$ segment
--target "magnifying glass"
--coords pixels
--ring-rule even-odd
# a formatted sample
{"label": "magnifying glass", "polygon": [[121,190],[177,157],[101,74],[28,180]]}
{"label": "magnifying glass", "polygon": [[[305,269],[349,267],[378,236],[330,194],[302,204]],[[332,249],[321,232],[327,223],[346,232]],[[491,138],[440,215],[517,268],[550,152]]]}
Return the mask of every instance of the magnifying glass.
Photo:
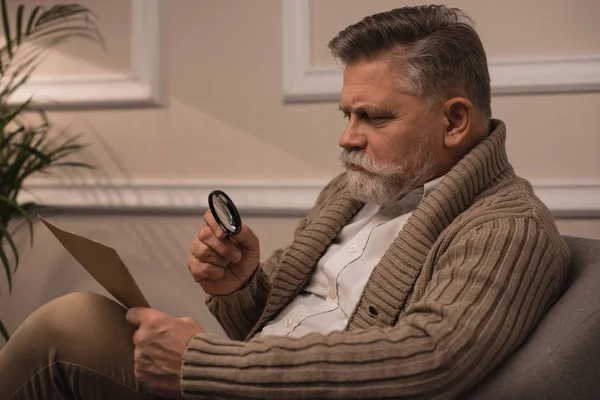
{"label": "magnifying glass", "polygon": [[242,228],[242,224],[241,217],[236,207],[231,199],[221,190],[214,190],[209,194],[208,199],[210,210],[220,228],[226,233],[226,239],[241,232]]}

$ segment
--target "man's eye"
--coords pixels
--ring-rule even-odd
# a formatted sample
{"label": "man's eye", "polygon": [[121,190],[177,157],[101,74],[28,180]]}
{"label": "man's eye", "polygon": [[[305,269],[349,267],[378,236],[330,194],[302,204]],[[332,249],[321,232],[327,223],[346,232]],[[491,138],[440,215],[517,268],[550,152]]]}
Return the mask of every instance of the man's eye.
{"label": "man's eye", "polygon": [[352,115],[348,112],[344,112],[343,114],[343,118],[349,120],[351,116]]}
{"label": "man's eye", "polygon": [[384,119],[383,117],[373,116],[370,115],[366,113],[363,114],[359,116],[360,119],[368,123],[374,124],[382,122]]}
{"label": "man's eye", "polygon": [[370,116],[366,118],[368,119],[366,120],[374,124],[381,124],[386,122],[391,118],[384,116]]}

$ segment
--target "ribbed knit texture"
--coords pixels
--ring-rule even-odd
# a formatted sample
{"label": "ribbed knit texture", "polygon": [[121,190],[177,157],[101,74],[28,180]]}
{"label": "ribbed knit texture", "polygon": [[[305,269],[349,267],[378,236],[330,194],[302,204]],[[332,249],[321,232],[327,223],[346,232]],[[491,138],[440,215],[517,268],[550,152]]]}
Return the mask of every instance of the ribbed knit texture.
{"label": "ribbed knit texture", "polygon": [[269,259],[245,286],[236,293],[208,300],[209,307],[233,340],[222,340],[208,334],[199,334],[189,343],[182,368],[182,391],[186,398],[263,399],[454,399],[478,382],[521,344],[561,293],[569,260],[568,248],[560,236],[547,209],[534,194],[529,183],[515,176],[505,154],[505,124],[495,119],[493,132],[460,161],[418,207],[374,269],[345,331],[327,334],[311,334],[301,338],[271,337],[249,340],[296,295],[307,282],[315,265],[335,236],[363,205],[350,197],[342,174],[323,190],[309,216],[302,221],[290,246]]}

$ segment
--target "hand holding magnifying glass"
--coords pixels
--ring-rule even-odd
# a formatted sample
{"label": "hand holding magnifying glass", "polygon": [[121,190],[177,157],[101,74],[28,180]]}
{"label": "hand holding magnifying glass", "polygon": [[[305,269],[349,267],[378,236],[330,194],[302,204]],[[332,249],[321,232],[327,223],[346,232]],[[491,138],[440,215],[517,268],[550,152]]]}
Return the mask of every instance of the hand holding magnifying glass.
{"label": "hand holding magnifying glass", "polygon": [[200,228],[197,237],[193,240],[188,261],[188,267],[195,281],[199,283],[207,294],[214,295],[227,295],[239,289],[252,275],[260,263],[260,257],[259,240],[249,227],[242,224],[240,214],[233,202],[225,193],[219,190],[212,191],[208,198],[210,210],[205,213],[204,217],[205,225]]}

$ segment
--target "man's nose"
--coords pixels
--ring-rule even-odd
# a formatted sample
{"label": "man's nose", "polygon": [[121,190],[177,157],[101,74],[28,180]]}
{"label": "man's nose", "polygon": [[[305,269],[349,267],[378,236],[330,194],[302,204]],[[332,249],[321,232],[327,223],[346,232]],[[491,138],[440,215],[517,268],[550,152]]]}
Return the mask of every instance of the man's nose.
{"label": "man's nose", "polygon": [[346,128],[342,133],[339,142],[339,146],[346,149],[355,148],[364,149],[367,144],[367,140],[365,135],[359,131],[358,127],[350,121]]}

